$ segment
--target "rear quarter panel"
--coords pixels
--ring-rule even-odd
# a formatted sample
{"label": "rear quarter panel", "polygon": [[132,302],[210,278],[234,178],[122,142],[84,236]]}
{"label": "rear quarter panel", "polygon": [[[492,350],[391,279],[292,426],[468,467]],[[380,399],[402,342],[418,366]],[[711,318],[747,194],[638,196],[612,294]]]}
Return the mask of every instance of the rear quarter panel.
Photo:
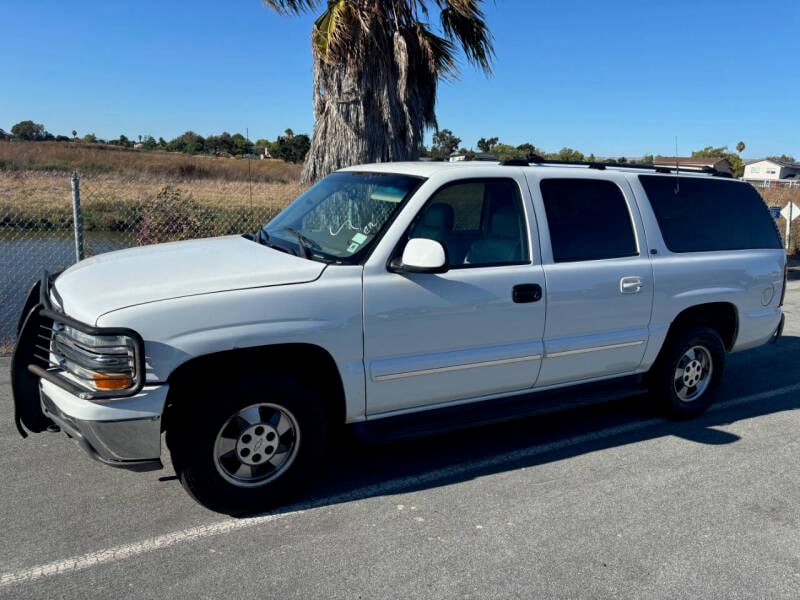
{"label": "rear quarter panel", "polygon": [[667,248],[656,219],[645,193],[636,176],[632,175],[628,178],[635,195],[645,227],[652,260],[655,290],[650,330],[650,340],[643,363],[647,367],[654,362],[663,344],[671,324],[680,313],[690,307],[715,302],[727,302],[735,305],[738,321],[737,332],[732,351],[738,351],[758,346],[769,340],[779,323],[782,312],[779,306],[786,257],[783,250],[769,249],[674,253]]}

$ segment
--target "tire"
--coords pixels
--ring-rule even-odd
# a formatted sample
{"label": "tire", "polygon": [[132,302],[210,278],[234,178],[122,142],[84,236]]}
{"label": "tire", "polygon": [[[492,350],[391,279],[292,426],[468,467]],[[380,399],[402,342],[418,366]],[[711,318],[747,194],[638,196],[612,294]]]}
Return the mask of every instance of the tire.
{"label": "tire", "polygon": [[668,337],[660,355],[650,374],[650,392],[661,408],[669,417],[677,419],[688,419],[702,414],[713,402],[717,396],[725,364],[725,349],[719,334],[713,329],[706,327],[696,327]]}
{"label": "tire", "polygon": [[292,378],[283,376],[246,377],[239,382],[201,392],[182,403],[183,411],[172,423],[167,433],[167,441],[176,473],[184,489],[201,504],[212,510],[233,515],[244,515],[267,510],[287,501],[313,480],[321,468],[328,438],[328,425],[325,412],[318,396],[310,389]]}

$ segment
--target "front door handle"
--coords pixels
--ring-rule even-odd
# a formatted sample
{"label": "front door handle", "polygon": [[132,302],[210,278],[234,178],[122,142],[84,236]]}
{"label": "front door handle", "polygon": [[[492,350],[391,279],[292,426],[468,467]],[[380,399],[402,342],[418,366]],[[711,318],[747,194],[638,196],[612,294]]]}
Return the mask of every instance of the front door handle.
{"label": "front door handle", "polygon": [[636,293],[640,292],[643,284],[641,278],[637,276],[630,276],[621,278],[619,288],[621,293],[626,294]]}
{"label": "front door handle", "polygon": [[514,303],[526,303],[535,302],[541,299],[542,295],[542,289],[540,285],[536,284],[521,284],[513,286],[512,297]]}

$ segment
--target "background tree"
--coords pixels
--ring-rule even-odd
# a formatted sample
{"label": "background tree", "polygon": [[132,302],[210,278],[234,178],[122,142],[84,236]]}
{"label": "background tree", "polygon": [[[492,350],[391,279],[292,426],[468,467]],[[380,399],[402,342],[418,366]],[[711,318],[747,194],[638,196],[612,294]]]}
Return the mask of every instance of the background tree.
{"label": "background tree", "polygon": [[42,124],[37,124],[30,120],[26,120],[18,123],[12,126],[11,132],[15,137],[16,139],[26,141],[39,141],[47,139],[49,135]]}
{"label": "background tree", "polygon": [[205,139],[201,136],[190,130],[172,140],[166,144],[166,149],[170,151],[176,151],[191,154],[195,154],[203,152],[205,148]]}
{"label": "background tree", "polygon": [[736,149],[739,154],[741,154],[745,149],[745,144],[743,141],[739,141],[736,146]]}
{"label": "background tree", "polygon": [[233,144],[233,154],[239,156],[252,154],[253,150],[253,143],[243,135],[239,133],[237,133],[230,137]]}
{"label": "background tree", "polygon": [[493,151],[494,147],[498,142],[498,137],[492,137],[487,139],[485,138],[480,138],[477,142],[477,147],[481,152],[490,153]]}
{"label": "background tree", "polygon": [[13,136],[9,133],[0,128],[0,140],[10,140]]}
{"label": "background tree", "polygon": [[266,150],[267,157],[271,157],[270,148],[272,142],[264,138],[260,138],[255,141],[254,148],[257,154],[263,154]]}
{"label": "background tree", "polygon": [[514,159],[525,159],[528,155],[527,151],[511,145],[503,143],[497,143],[492,146],[492,153],[499,161]]}
{"label": "background tree", "polygon": [[515,147],[522,155],[523,158],[529,155],[537,155],[544,156],[545,153],[541,150],[537,148],[530,142],[526,142]]}
{"label": "background tree", "polygon": [[[312,50],[314,57],[313,93],[315,124],[310,150],[301,177],[303,182],[313,181],[338,168],[364,162],[417,159],[422,148],[424,127],[436,127],[435,107],[438,80],[457,75],[456,53],[460,47],[469,62],[489,73],[493,51],[491,35],[484,20],[479,0],[264,0],[266,5],[280,14],[297,14],[326,5],[326,9],[315,22],[312,31]],[[442,32],[436,33],[429,27],[428,20],[431,11],[437,11]]]}
{"label": "background tree", "polygon": [[447,159],[458,147],[462,140],[455,136],[451,130],[447,129],[442,129],[435,132],[432,139],[431,154],[434,158],[443,159]]}
{"label": "background tree", "polygon": [[133,146],[133,142],[122,133],[117,139],[109,140],[107,144],[119,146],[126,148],[129,148]]}
{"label": "background tree", "polygon": [[771,160],[777,162],[792,163],[796,163],[794,156],[783,154],[779,156],[773,156],[767,157],[767,160]]}
{"label": "background tree", "polygon": [[209,153],[216,155],[235,154],[235,144],[233,138],[230,133],[227,131],[218,136],[210,136],[206,138],[204,146]]}
{"label": "background tree", "polygon": [[295,135],[291,129],[287,129],[284,136],[279,136],[274,143],[270,143],[268,149],[272,158],[279,158],[287,162],[297,163],[304,161],[311,145],[310,137],[305,134],[301,134]]}
{"label": "background tree", "polygon": [[573,162],[583,162],[585,158],[584,154],[579,151],[573,149],[568,147],[564,147],[557,153],[551,155],[553,159],[557,160]]}
{"label": "background tree", "polygon": [[744,171],[744,163],[739,155],[733,152],[729,152],[727,146],[717,147],[707,146],[701,150],[693,151],[691,155],[694,158],[726,158],[731,166],[732,172],[734,177],[738,178],[742,176]]}
{"label": "background tree", "polygon": [[153,150],[157,147],[157,143],[152,135],[146,135],[141,142],[145,150]]}

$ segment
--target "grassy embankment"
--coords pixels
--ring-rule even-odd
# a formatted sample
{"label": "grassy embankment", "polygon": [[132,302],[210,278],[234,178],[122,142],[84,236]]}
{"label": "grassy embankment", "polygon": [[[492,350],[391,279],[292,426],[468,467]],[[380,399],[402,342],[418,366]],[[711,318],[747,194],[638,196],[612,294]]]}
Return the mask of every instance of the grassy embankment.
{"label": "grassy embankment", "polygon": [[[153,219],[161,204],[171,212],[180,206],[179,217],[191,213],[201,228],[192,233],[208,235],[253,228],[286,205],[302,191],[299,181],[300,166],[274,160],[251,160],[194,156],[156,151],[146,152],[106,146],[75,143],[38,142],[0,142],[0,230],[53,230],[70,228],[72,220],[70,174],[76,170],[80,177],[81,201],[87,231],[125,231],[136,233],[148,218]],[[170,215],[155,217],[156,225]]]}

